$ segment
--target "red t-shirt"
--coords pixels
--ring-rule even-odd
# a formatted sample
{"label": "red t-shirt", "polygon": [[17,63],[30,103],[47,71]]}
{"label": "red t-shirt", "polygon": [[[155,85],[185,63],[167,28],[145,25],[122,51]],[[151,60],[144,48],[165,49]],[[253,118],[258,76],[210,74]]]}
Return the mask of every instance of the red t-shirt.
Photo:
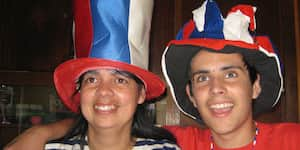
{"label": "red t-shirt", "polygon": [[[257,142],[254,148],[256,150],[300,150],[300,124],[292,123],[285,123],[267,124],[258,122],[257,126],[259,130],[257,137]],[[186,150],[210,150],[210,131],[202,129],[195,127],[188,127],[170,126],[166,126],[167,129],[174,134],[181,149]],[[247,145],[239,148],[231,149],[225,149],[228,150],[250,150],[252,147],[252,142]],[[215,145],[215,150],[226,150],[219,148]]]}

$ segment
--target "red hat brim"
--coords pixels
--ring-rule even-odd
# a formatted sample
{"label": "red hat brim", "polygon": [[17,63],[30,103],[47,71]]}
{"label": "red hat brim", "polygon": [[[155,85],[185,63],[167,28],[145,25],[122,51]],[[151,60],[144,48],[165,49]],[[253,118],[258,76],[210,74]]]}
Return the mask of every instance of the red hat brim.
{"label": "red hat brim", "polygon": [[94,58],[78,58],[76,59],[70,60],[63,63],[56,68],[54,74],[54,82],[57,92],[61,99],[64,104],[73,112],[78,112],[79,104],[80,104],[79,93],[75,94],[76,88],[76,82],[80,76],[87,71],[92,70],[104,68],[111,69],[115,69],[129,72],[133,74],[141,80],[144,84],[146,92],[146,101],[157,97],[163,94],[165,90],[165,85],[163,81],[159,77],[153,73],[139,67],[122,62],[104,59]]}

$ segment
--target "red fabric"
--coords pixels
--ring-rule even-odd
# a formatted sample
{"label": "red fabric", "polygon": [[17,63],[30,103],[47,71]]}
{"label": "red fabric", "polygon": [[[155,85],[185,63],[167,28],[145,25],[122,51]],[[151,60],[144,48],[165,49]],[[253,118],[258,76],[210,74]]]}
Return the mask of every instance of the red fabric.
{"label": "red fabric", "polygon": [[183,31],[183,39],[189,39],[189,38],[191,34],[195,28],[195,22],[192,20],[191,20],[184,26]]}
{"label": "red fabric", "polygon": [[[256,150],[300,150],[300,124],[290,123],[266,124],[262,123],[258,123],[259,133],[257,137],[257,142],[254,148]],[[209,130],[205,130],[194,127],[185,127],[167,126],[166,128],[176,136],[179,146],[184,150],[210,150],[210,134]],[[225,149],[228,150],[247,150],[251,149],[252,143],[245,146],[240,148],[230,149]],[[215,147],[215,150],[224,150],[219,148]]]}
{"label": "red fabric", "polygon": [[276,52],[274,50],[274,48],[269,38],[270,37],[264,36],[257,36],[256,38],[255,36],[255,41],[262,47],[266,50],[271,53],[272,53]]}
{"label": "red fabric", "polygon": [[239,47],[244,48],[251,49],[259,51],[261,51],[259,47],[260,46],[264,48],[269,54],[275,54],[275,51],[273,46],[268,36],[256,36],[255,38],[255,42],[257,42],[253,44],[240,41],[236,41],[220,39],[204,38],[193,39],[173,40],[168,43],[168,46],[173,45],[184,45],[201,46],[209,48],[216,50],[222,50],[226,45],[230,45]]}
{"label": "red fabric", "polygon": [[130,72],[142,80],[145,86],[146,90],[146,100],[153,100],[153,98],[157,97],[162,94],[165,90],[165,83],[157,76],[151,72],[148,71],[134,65],[131,65],[123,62],[104,59],[92,58],[78,58],[76,59],[72,59],[67,61],[60,65],[55,69],[54,76],[54,81],[56,89],[57,90],[62,102],[73,112],[77,113],[79,108],[80,100],[80,96],[78,92],[74,95],[76,88],[76,81],[79,77],[81,75],[85,72],[89,70],[104,69],[102,68],[111,69],[117,69],[126,71]]}
{"label": "red fabric", "polygon": [[246,48],[255,50],[259,51],[259,48],[257,44],[253,44],[247,43],[240,41],[236,41],[220,39],[204,38],[200,38],[196,39],[189,39],[177,40],[173,40],[169,42],[168,46],[173,45],[185,45],[200,46],[213,49],[216,50],[221,50],[227,45],[231,45],[243,48]]}
{"label": "red fabric", "polygon": [[75,44],[74,42],[76,54],[77,59],[78,58],[85,57],[89,56],[92,44],[93,36],[92,16],[91,15],[90,1],[82,0],[74,0],[74,17],[75,31],[74,36]]}

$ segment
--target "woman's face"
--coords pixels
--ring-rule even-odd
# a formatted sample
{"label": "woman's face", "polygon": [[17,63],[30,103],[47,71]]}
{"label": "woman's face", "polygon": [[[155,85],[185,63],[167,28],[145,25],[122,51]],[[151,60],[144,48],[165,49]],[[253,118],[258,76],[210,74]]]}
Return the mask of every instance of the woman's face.
{"label": "woman's face", "polygon": [[90,127],[97,128],[107,128],[121,128],[126,127],[130,128],[137,105],[143,103],[145,99],[145,92],[144,88],[140,88],[136,81],[127,75],[115,70],[109,69],[99,69],[97,70],[89,71],[83,75],[83,79],[81,82],[81,87],[80,91],[81,103],[80,107],[84,117],[85,117],[88,122]]}

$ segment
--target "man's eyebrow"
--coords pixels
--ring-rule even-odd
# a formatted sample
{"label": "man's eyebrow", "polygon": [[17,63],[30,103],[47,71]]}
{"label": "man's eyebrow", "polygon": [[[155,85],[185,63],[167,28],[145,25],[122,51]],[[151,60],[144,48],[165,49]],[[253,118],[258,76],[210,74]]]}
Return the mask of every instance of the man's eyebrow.
{"label": "man's eyebrow", "polygon": [[245,69],[241,66],[236,65],[232,65],[230,66],[226,66],[221,68],[220,70],[224,70],[235,69],[243,70]]}
{"label": "man's eyebrow", "polygon": [[210,72],[209,70],[197,70],[197,71],[192,73],[192,77],[193,76],[197,74],[206,74]]}
{"label": "man's eyebrow", "polygon": [[[219,70],[224,71],[224,70],[235,69],[243,70],[243,67],[242,66],[234,65],[228,65],[230,66],[225,66],[220,68]],[[205,69],[202,69],[198,70],[192,73],[192,77],[193,76],[197,74],[207,74],[211,72],[210,70]]]}
{"label": "man's eyebrow", "polygon": [[193,79],[195,75],[200,74],[208,74],[209,72],[209,70],[198,70],[194,72],[190,75],[191,80],[192,79]]}

